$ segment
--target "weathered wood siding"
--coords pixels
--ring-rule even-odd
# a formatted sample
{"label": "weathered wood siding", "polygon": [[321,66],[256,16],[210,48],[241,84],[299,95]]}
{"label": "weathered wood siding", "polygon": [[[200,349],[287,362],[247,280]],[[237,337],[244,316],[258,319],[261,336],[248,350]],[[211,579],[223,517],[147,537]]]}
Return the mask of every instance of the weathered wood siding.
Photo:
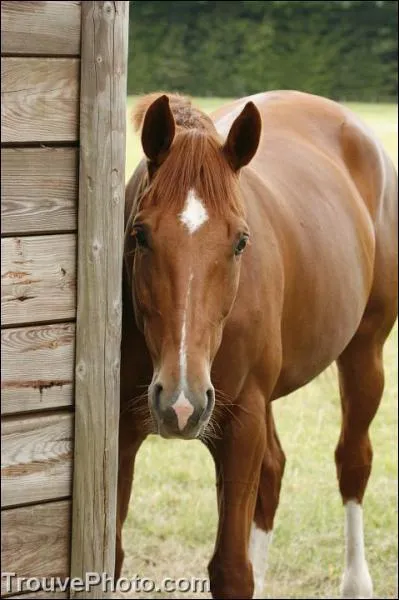
{"label": "weathered wood siding", "polygon": [[[69,574],[70,524],[71,506],[68,500],[61,501],[3,510],[1,514],[2,538],[2,572],[15,572],[22,577],[64,577]],[[4,580],[2,578],[2,593],[6,592]],[[18,591],[14,586],[13,591]]]}
{"label": "weathered wood siding", "polygon": [[1,301],[1,324],[10,326],[30,322],[42,322],[55,321],[74,318],[76,310],[76,234],[62,234],[30,237],[16,237],[3,239],[1,245],[1,276],[2,280]]}
{"label": "weathered wood siding", "polygon": [[[1,497],[2,544],[1,549],[2,571],[16,572],[20,577],[68,576],[70,568],[71,510],[74,428],[74,369],[76,304],[78,172],[81,11],[81,2],[1,1],[1,214],[2,218],[1,275],[2,468]],[[67,597],[62,595],[40,592],[40,597]],[[2,579],[2,594],[7,591]],[[12,593],[20,595],[14,585]]]}
{"label": "weathered wood siding", "polygon": [[2,235],[22,235],[48,233],[59,230],[67,232],[76,231],[77,225],[76,217],[77,207],[78,185],[77,171],[78,165],[78,148],[42,147],[36,148],[5,148],[1,150],[2,175],[1,180],[2,212]]}
{"label": "weathered wood siding", "polygon": [[78,137],[79,75],[79,59],[63,58],[1,57],[1,81],[2,91],[1,114],[2,119],[1,128],[2,143],[76,142]]}
{"label": "weathered wood siding", "polygon": [[[113,574],[114,565],[119,391],[119,370],[123,228],[128,2],[88,1],[15,1],[1,1],[1,217],[1,333],[2,507],[2,572],[14,572],[20,577],[85,577],[86,571]],[[7,591],[3,579],[1,593],[16,598],[69,598],[79,594],[68,591],[25,593],[14,585]],[[103,598],[101,588],[81,593],[84,598]]]}
{"label": "weathered wood siding", "polygon": [[[122,287],[121,283],[123,244],[126,96],[128,21],[129,2],[83,2],[82,7],[82,60],[80,130],[80,177],[79,182],[78,287],[76,361],[75,463],[74,467],[71,576],[81,578],[89,571],[113,575],[115,559],[116,513],[116,490],[118,467],[119,378],[121,320],[122,316]],[[102,590],[97,588],[83,593],[72,593],[70,597],[103,598]]]}
{"label": "weathered wood siding", "polygon": [[1,54],[11,54],[27,56],[32,55],[45,55],[50,56],[71,55],[80,56],[80,29],[81,19],[80,2],[55,0],[46,2],[34,1],[1,1]]}
{"label": "weathered wood siding", "polygon": [[7,415],[71,406],[73,402],[73,383],[74,361],[75,327],[73,323],[55,324],[2,329],[1,335],[1,346],[2,399],[1,406],[2,414]]}
{"label": "weathered wood siding", "polygon": [[2,426],[2,466],[1,499],[2,508],[19,505],[25,503],[32,503],[68,497],[71,493],[72,433],[73,420],[71,414],[55,413],[40,417],[36,415],[31,417],[9,419]]}

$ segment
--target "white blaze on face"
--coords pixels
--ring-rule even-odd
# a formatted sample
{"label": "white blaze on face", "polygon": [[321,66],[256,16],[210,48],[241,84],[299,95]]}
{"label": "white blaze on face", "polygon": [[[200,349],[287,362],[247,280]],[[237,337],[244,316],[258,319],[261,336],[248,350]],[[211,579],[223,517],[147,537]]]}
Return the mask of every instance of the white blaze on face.
{"label": "white blaze on face", "polygon": [[180,383],[181,389],[185,388],[187,384],[187,345],[186,341],[187,325],[187,315],[189,307],[190,298],[191,292],[191,285],[193,277],[191,272],[188,281],[188,286],[186,295],[184,312],[182,326],[180,345],[179,353],[180,371]]}
{"label": "white blaze on face", "polygon": [[[196,196],[195,191],[191,189],[188,194],[184,208],[182,212],[179,216],[180,221],[185,225],[190,235],[194,234],[208,219],[208,214],[200,199]],[[193,275],[190,271],[186,296],[181,335],[180,349],[179,353],[180,365],[180,385],[183,390],[187,383],[186,377],[187,375],[186,335],[187,329],[187,313],[188,313]]]}
{"label": "white blaze on face", "polygon": [[249,558],[252,565],[254,580],[254,598],[264,598],[263,590],[265,581],[265,575],[267,563],[267,555],[269,546],[272,540],[272,531],[266,532],[260,528],[253,522],[251,526],[249,545]]}
{"label": "white blaze on face", "polygon": [[[176,413],[178,422],[178,426],[180,430],[184,429],[190,416],[194,411],[194,407],[185,395],[185,391],[187,387],[187,321],[189,310],[191,291],[191,286],[194,274],[190,271],[187,288],[182,325],[179,354],[180,378],[180,393],[177,400],[172,406]],[[184,208],[182,212],[179,216],[180,221],[185,225],[190,235],[196,232],[208,219],[208,214],[200,199],[191,188],[188,194]]]}
{"label": "white blaze on face", "polygon": [[186,226],[190,234],[192,234],[200,228],[208,219],[208,214],[200,199],[195,194],[194,190],[190,190],[188,194],[184,209],[183,210],[179,217],[181,222]]}
{"label": "white blaze on face", "polygon": [[343,598],[372,598],[373,592],[372,581],[369,572],[365,556],[363,526],[363,518],[362,507],[356,500],[349,500],[345,505],[345,569],[342,582],[341,593]]}

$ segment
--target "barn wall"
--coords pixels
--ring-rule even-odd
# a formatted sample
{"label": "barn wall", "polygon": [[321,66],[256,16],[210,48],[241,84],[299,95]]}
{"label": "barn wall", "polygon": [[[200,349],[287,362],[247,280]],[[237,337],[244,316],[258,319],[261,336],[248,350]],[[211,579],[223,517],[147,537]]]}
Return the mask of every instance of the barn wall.
{"label": "barn wall", "polygon": [[[90,1],[14,1],[1,3],[1,64],[2,80],[1,161],[2,214],[1,257],[2,481],[2,572],[14,572],[20,577],[76,577],[83,581],[88,571],[113,575],[115,552],[116,498],[118,447],[120,342],[122,306],[121,288],[123,233],[128,2]],[[81,592],[71,589],[67,597],[103,598],[104,592],[99,588]],[[61,590],[40,597],[66,597]],[[20,591],[14,587],[10,595],[20,597]],[[2,578],[2,593],[7,592]],[[29,592],[25,598],[38,596]]]}
{"label": "barn wall", "polygon": [[71,506],[74,411],[74,363],[76,307],[78,160],[81,2],[3,1],[1,5],[1,96],[2,106],[1,135],[1,215],[2,219],[1,266],[2,474],[2,571],[17,572],[19,576],[65,576],[69,574],[70,561]]}

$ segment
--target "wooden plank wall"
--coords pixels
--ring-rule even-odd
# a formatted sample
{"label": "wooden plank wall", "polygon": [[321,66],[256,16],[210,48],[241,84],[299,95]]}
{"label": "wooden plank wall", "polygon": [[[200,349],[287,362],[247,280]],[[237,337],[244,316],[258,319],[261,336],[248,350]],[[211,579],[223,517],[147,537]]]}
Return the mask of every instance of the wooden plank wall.
{"label": "wooden plank wall", "polygon": [[[2,250],[1,269],[2,473],[2,547],[1,551],[2,571],[17,572],[21,577],[69,576],[74,413],[73,406],[76,300],[76,234],[77,226],[81,3],[57,1],[13,1],[1,1],[1,182]],[[11,595],[28,598],[13,587]],[[8,594],[2,579],[2,594]],[[48,597],[67,597],[49,593]]]}
{"label": "wooden plank wall", "polygon": [[[85,33],[82,45],[79,217],[78,250],[79,254],[76,355],[76,382],[75,457],[73,493],[71,577],[84,578],[86,572],[105,573],[113,577],[115,565],[116,512],[116,495],[118,463],[119,386],[120,343],[122,310],[122,274],[126,111],[127,54],[129,3],[124,1],[108,2],[85,1],[82,5],[82,29]],[[71,598],[108,598],[99,587],[86,592],[72,591]]]}

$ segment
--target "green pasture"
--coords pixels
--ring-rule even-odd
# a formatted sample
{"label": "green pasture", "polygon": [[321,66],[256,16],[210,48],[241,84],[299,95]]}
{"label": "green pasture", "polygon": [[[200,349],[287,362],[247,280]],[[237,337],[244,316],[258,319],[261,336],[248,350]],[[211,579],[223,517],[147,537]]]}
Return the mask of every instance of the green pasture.
{"label": "green pasture", "polygon": [[[340,408],[335,373],[333,367],[304,388],[275,403],[274,412],[281,441],[287,457],[287,463],[273,541],[269,556],[265,598],[337,598],[344,557],[343,529],[344,515],[337,487],[333,455],[340,428]],[[133,497],[124,533],[126,557],[123,575],[130,578],[137,574],[154,579],[159,585],[164,577],[174,578],[207,577],[206,565],[212,553],[216,530],[216,507],[214,469],[210,455],[200,442],[167,441],[152,435],[143,445],[137,458]],[[367,557],[374,584],[376,598],[397,598],[397,470],[397,389],[398,379],[397,360],[398,334],[397,323],[385,347],[386,388],[380,409],[372,425],[371,433],[374,450],[374,466],[364,503],[365,537]],[[397,107],[393,105],[378,105],[352,104],[353,109],[376,131],[397,166]],[[127,179],[142,155],[138,138],[128,126],[127,151]],[[219,99],[197,99],[197,103],[208,112],[223,102]],[[174,593],[155,596],[174,598],[211,597],[206,594],[182,594]],[[150,594],[127,593],[121,598],[155,597]],[[130,97],[128,105],[129,120],[135,99]]]}

